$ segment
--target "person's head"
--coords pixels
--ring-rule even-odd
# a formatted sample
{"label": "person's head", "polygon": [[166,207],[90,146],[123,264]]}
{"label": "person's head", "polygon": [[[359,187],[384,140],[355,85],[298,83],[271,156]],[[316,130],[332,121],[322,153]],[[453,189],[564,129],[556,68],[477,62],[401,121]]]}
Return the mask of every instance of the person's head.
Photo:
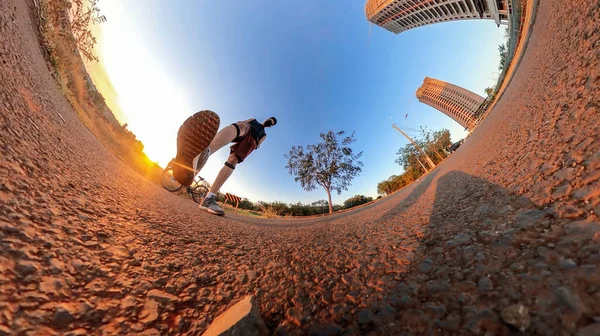
{"label": "person's head", "polygon": [[277,124],[277,119],[274,117],[270,117],[263,122],[263,126],[265,127],[269,127],[273,126]]}

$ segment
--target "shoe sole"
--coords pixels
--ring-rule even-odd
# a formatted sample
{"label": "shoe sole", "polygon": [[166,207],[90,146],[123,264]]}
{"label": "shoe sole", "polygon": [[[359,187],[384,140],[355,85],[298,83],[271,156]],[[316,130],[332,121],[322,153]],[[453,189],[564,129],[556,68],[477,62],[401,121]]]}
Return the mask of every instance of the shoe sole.
{"label": "shoe sole", "polygon": [[199,208],[206,211],[211,214],[222,216],[226,215],[224,214],[226,213],[222,213],[216,212],[208,208],[201,205],[200,204]]}
{"label": "shoe sole", "polygon": [[177,154],[173,164],[173,175],[176,180],[184,186],[188,186],[192,184],[194,176],[193,163],[194,158],[205,150],[210,144],[218,131],[220,124],[220,117],[214,112],[209,110],[205,110],[196,113],[185,120],[178,132],[177,143]]}

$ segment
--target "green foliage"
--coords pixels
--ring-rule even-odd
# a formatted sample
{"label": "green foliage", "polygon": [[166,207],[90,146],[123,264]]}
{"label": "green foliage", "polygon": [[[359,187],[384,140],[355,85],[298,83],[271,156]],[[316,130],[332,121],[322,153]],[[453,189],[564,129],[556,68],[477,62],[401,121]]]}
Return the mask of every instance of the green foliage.
{"label": "green foliage", "polygon": [[[418,160],[425,164],[425,158],[422,152],[413,144],[409,143],[398,150],[396,162],[404,168],[404,173],[400,175],[391,175],[388,179],[378,183],[377,188],[378,195],[388,195],[404,187],[420,177],[425,173],[425,172]],[[426,153],[436,165],[440,163],[446,155],[444,149],[451,146],[450,133],[448,129],[443,129],[436,131],[431,131],[426,128],[421,128],[421,134],[419,138],[413,139]]]}
{"label": "green foliage", "polygon": [[500,61],[498,66],[498,70],[501,71],[505,68],[508,54],[507,44],[502,44],[498,46],[498,50],[500,54]]}
{"label": "green foliage", "polygon": [[289,208],[287,204],[279,201],[275,201],[275,202],[268,203],[262,202],[261,203],[272,211],[280,215],[289,213]]}
{"label": "green foliage", "polygon": [[371,197],[367,197],[363,195],[357,195],[353,197],[348,199],[344,202],[344,208],[348,209],[359,205],[371,202],[374,199]]}
{"label": "green foliage", "polygon": [[356,141],[353,133],[349,136],[344,136],[345,132],[341,131],[335,132],[331,130],[326,133],[319,134],[323,142],[313,145],[307,145],[306,149],[302,146],[293,146],[289,153],[284,155],[288,161],[286,167],[296,182],[299,182],[302,188],[307,191],[311,191],[320,186],[326,191],[329,201],[329,211],[333,212],[333,205],[331,201],[331,191],[335,191],[339,194],[350,186],[353,178],[359,175],[361,171],[362,162],[358,160],[362,154],[362,152],[355,154],[350,145]]}
{"label": "green foliage", "polygon": [[323,214],[328,212],[329,210],[329,203],[327,200],[323,199],[322,200],[316,201],[310,204],[310,206],[313,210],[315,213],[313,214]]}
{"label": "green foliage", "polygon": [[[300,202],[292,204],[288,204],[280,201],[269,202],[259,201],[255,203],[251,201],[247,198],[243,198],[240,202],[238,206],[239,209],[249,210],[257,215],[261,214],[268,217],[289,216],[309,216],[325,214],[329,211],[328,202],[325,200],[316,201],[310,204],[303,204]],[[217,201],[222,203],[225,199],[224,194],[218,192],[216,196]],[[334,205],[333,208],[335,212],[344,208],[342,205]],[[231,206],[235,206],[235,204],[227,203]]]}
{"label": "green foliage", "polygon": [[391,175],[388,179],[381,182],[377,185],[377,190],[378,194],[383,195],[388,195],[404,187],[409,184],[421,175],[421,173],[417,173],[414,169],[410,169],[401,175]]}
{"label": "green foliage", "polygon": [[[433,132],[421,127],[421,137],[413,140],[420,146],[436,165],[442,161],[444,153],[443,149],[448,147],[452,144],[450,140],[450,132],[446,129]],[[425,173],[419,162],[420,161],[425,165],[424,155],[414,144],[410,143],[399,149],[397,153],[398,157],[395,162],[402,166],[405,171],[409,171],[411,169]]]}
{"label": "green foliage", "polygon": [[[325,199],[308,204],[303,204],[300,202],[292,204],[287,204],[279,201],[269,202],[265,202],[259,201],[255,207],[255,210],[259,210],[271,214],[275,214],[279,216],[311,216],[324,214],[328,212],[328,203]],[[334,205],[333,208],[335,212],[344,208],[339,205]]]}
{"label": "green foliage", "polygon": [[249,210],[253,210],[255,209],[255,205],[247,198],[243,198],[240,202],[237,208]]}

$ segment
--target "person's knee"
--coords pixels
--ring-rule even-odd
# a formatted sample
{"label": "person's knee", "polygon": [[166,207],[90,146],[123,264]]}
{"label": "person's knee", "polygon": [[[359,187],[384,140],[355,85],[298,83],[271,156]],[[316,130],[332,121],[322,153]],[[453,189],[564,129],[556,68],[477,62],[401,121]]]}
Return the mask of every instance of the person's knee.
{"label": "person's knee", "polygon": [[238,162],[238,158],[233,155],[230,155],[225,163],[225,166],[233,170],[235,169]]}

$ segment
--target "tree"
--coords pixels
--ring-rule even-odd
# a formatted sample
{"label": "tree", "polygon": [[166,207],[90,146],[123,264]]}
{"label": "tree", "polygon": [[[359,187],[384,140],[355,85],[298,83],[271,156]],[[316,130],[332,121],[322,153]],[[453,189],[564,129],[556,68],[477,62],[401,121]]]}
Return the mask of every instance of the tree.
{"label": "tree", "polygon": [[493,87],[489,87],[484,90],[485,94],[489,97],[494,93],[495,89]]}
{"label": "tree", "polygon": [[430,131],[425,128],[421,128],[422,140],[422,145],[426,152],[433,160],[436,165],[442,161],[443,161],[443,155],[447,155],[446,154],[443,149],[449,147],[452,143],[450,139],[450,133],[448,129],[443,129],[436,131]]}
{"label": "tree", "polygon": [[94,54],[93,50],[96,43],[96,39],[93,35],[91,29],[91,25],[106,22],[106,17],[100,14],[100,10],[97,5],[98,0],[67,0],[70,4],[69,17],[69,25],[73,35],[77,47],[84,57],[91,61],[99,61],[98,57]]}
{"label": "tree", "polygon": [[374,199],[371,197],[367,197],[363,195],[355,195],[355,196],[348,199],[344,202],[344,208],[348,209],[359,205],[367,203],[372,201]]}
{"label": "tree", "polygon": [[322,214],[328,211],[329,205],[328,201],[324,199],[321,200],[316,201],[312,203],[311,202],[311,207],[313,207],[316,214]]}
{"label": "tree", "polygon": [[387,195],[393,192],[389,181],[388,180],[384,180],[384,181],[378,183],[377,188],[377,193],[380,195]]}
{"label": "tree", "polygon": [[256,207],[255,206],[248,198],[244,198],[239,202],[238,207],[241,209],[252,210]]}
{"label": "tree", "polygon": [[[398,157],[395,162],[402,166],[406,172],[410,167],[416,167],[417,170],[422,171],[422,173],[427,173],[421,165],[421,163],[425,164],[423,158],[423,154],[414,144],[410,143],[399,149],[397,153]],[[418,139],[414,141],[418,143]]]}
{"label": "tree", "polygon": [[377,190],[378,194],[383,195],[388,195],[399,189],[398,187],[399,177],[401,176],[393,175],[388,178],[388,179],[381,182],[377,184]]}
{"label": "tree", "polygon": [[500,54],[500,62],[498,68],[498,70],[502,71],[506,65],[507,55],[508,57],[508,52],[506,44],[502,44],[498,46],[498,50]]}
{"label": "tree", "polygon": [[[386,180],[379,182],[377,186],[377,191],[379,195],[388,195],[404,187],[420,177],[425,171],[419,162],[419,160],[423,163],[424,156],[422,151],[417,148],[414,144],[410,143],[398,150],[396,162],[403,167],[404,173],[400,175],[392,175]],[[421,134],[419,138],[414,139],[415,143],[429,156],[436,165],[441,162],[446,154],[443,149],[449,147],[452,143],[450,139],[450,133],[447,129],[443,129],[436,131],[431,131],[426,128],[421,128]]]}
{"label": "tree", "polygon": [[290,204],[289,207],[290,214],[293,216],[307,216],[313,214],[310,212],[311,208],[310,207],[305,205],[300,202],[299,202],[295,204]]}
{"label": "tree", "polygon": [[331,130],[326,133],[321,133],[320,136],[323,141],[315,145],[307,145],[305,150],[303,146],[293,146],[289,153],[284,155],[288,161],[286,167],[289,171],[290,175],[294,176],[294,180],[299,183],[304,190],[309,191],[315,190],[317,186],[321,186],[327,192],[329,207],[329,213],[333,212],[333,206],[331,198],[331,190],[335,191],[339,194],[350,186],[353,178],[359,175],[361,171],[362,162],[357,160],[361,157],[362,152],[355,154],[350,145],[356,141],[354,134],[344,137],[345,132],[341,131],[335,132]]}

